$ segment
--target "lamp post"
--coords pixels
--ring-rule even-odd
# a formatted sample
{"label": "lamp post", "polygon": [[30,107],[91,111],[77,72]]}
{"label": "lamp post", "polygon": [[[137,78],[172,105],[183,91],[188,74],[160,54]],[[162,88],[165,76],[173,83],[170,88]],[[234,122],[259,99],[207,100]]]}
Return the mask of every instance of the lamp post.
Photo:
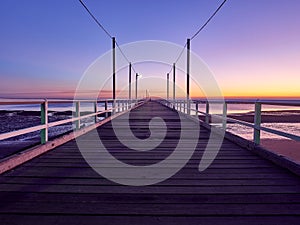
{"label": "lamp post", "polygon": [[138,85],[138,77],[141,77],[143,75],[139,75],[137,72],[136,75],[136,82],[135,95],[136,101],[138,98],[138,89],[137,91]]}
{"label": "lamp post", "polygon": [[175,63],[173,63],[173,109],[175,109],[175,80],[176,82],[175,76],[175,72],[176,66],[175,68]]}
{"label": "lamp post", "polygon": [[129,96],[128,97],[130,102],[131,98],[131,76],[132,66],[130,62],[129,65]]}
{"label": "lamp post", "polygon": [[116,70],[115,66],[116,66],[115,60],[116,62],[115,54],[116,56],[115,51],[116,44],[115,37],[113,37],[112,40],[112,51],[113,49],[112,55],[113,57],[112,62],[113,78],[113,83],[112,87],[113,91],[113,107],[112,114],[115,114],[115,109],[116,93]]}
{"label": "lamp post", "polygon": [[169,73],[167,73],[167,100],[169,100]]}
{"label": "lamp post", "polygon": [[187,93],[186,97],[187,101],[187,114],[190,114],[190,39],[187,39],[187,83],[186,81],[187,87]]}

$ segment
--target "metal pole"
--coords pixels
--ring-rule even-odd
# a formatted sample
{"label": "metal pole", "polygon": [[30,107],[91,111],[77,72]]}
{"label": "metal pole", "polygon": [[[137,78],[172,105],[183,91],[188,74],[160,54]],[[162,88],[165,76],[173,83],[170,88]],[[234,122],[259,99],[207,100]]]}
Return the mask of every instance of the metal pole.
{"label": "metal pole", "polygon": [[167,100],[169,100],[169,73],[167,73]]}
{"label": "metal pole", "polygon": [[129,63],[129,100],[131,100],[131,75],[132,67],[131,63]]}
{"label": "metal pole", "polygon": [[135,98],[137,101],[137,94],[138,80],[138,73],[136,73],[136,81],[135,94]]}
{"label": "metal pole", "polygon": [[115,67],[115,50],[116,44],[115,37],[113,37],[112,40],[113,56],[113,69],[112,67],[113,71],[113,104],[112,109],[113,107],[112,114],[116,113],[115,112],[115,107],[116,91],[116,79],[115,74],[116,76]]}
{"label": "metal pole", "polygon": [[190,114],[190,103],[189,98],[190,100],[190,39],[187,39],[187,97],[186,95],[187,99],[187,114]]}
{"label": "metal pole", "polygon": [[175,63],[173,63],[173,109],[175,109]]}
{"label": "metal pole", "polygon": [[116,84],[115,80],[116,82],[115,75],[115,45],[116,47],[115,37],[113,37],[112,40],[113,56],[113,60],[112,58],[113,62],[113,69],[112,67],[113,71],[113,99],[114,101],[116,97],[115,82]]}

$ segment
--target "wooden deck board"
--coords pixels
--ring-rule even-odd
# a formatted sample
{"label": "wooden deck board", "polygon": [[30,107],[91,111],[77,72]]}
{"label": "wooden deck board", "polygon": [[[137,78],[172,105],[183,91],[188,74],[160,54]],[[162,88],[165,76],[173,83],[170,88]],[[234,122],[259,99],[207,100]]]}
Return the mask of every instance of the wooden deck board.
{"label": "wooden deck board", "polygon": [[[95,172],[84,160],[75,142],[71,141],[4,174],[0,178],[0,218],[1,224],[31,224],[35,223],[44,224],[189,224],[292,224],[300,224],[300,181],[299,177],[248,151],[243,149],[230,141],[224,140],[220,151],[217,157],[209,168],[203,172],[198,172],[198,165],[208,141],[210,132],[201,127],[199,142],[192,157],[185,167],[171,178],[155,185],[140,187],[126,186],[117,184],[104,178]],[[148,125],[151,117],[161,117],[165,120],[168,130],[166,138],[156,149],[145,152],[138,152],[123,146],[116,138],[110,122],[97,129],[100,137],[109,148],[110,152],[120,160],[135,165],[148,165],[158,162],[168,156],[177,145],[180,132],[180,126],[178,114],[154,102],[150,102],[145,105],[131,112],[129,123],[134,134],[142,138],[146,138],[150,135]],[[99,157],[103,157],[93,146],[94,141],[88,132],[82,138],[86,143],[88,157],[95,160]],[[168,163],[166,167],[177,167],[182,160],[184,152]],[[109,159],[99,166],[116,170],[115,166]],[[126,128],[126,122],[121,116],[118,121],[120,130]],[[185,149],[190,149],[190,135],[184,136]],[[133,175],[127,179],[135,179],[133,168],[125,171]],[[165,167],[155,177],[164,177]],[[130,138],[129,134],[124,133],[121,137]],[[159,124],[155,124],[154,130],[158,131]],[[194,130],[190,129],[188,133],[193,134]]]}

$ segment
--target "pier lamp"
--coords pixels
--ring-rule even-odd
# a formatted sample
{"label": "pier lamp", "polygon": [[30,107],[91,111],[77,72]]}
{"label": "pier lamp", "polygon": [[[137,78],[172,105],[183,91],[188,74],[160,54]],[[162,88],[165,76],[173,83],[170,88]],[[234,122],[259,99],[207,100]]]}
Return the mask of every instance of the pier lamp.
{"label": "pier lamp", "polygon": [[136,101],[138,99],[137,95],[138,91],[137,88],[138,90],[138,77],[140,77],[141,79],[142,75],[137,73],[136,74],[136,84],[135,91],[135,95]]}

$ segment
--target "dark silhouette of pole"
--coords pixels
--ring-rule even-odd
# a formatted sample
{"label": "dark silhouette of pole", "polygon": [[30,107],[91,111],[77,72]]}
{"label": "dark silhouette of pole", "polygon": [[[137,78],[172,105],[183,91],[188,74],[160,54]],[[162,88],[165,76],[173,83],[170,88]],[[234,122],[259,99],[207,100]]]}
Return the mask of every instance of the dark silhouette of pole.
{"label": "dark silhouette of pole", "polygon": [[136,74],[136,81],[135,94],[135,98],[137,101],[137,95],[138,81],[138,76],[139,76],[137,72]]}
{"label": "dark silhouette of pole", "polygon": [[173,63],[173,108],[175,108],[175,63]]}
{"label": "dark silhouette of pole", "polygon": [[169,73],[167,73],[167,100],[169,100]]}
{"label": "dark silhouette of pole", "polygon": [[132,67],[131,63],[129,63],[129,100],[131,100],[131,75]]}
{"label": "dark silhouette of pole", "polygon": [[115,75],[115,50],[116,44],[115,37],[113,37],[112,40],[113,56],[113,100],[115,100],[116,96],[115,84],[116,80]]}
{"label": "dark silhouette of pole", "polygon": [[189,103],[190,95],[190,39],[187,39],[187,97],[186,95],[187,99],[187,113],[190,114],[190,101]]}

